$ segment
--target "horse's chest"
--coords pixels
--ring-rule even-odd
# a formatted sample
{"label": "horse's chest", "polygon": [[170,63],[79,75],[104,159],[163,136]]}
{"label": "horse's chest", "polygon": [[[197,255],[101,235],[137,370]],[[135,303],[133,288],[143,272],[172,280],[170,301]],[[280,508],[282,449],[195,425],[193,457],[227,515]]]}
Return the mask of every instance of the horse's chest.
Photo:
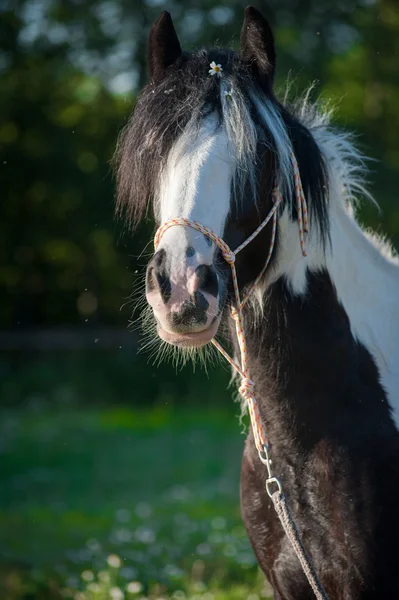
{"label": "horse's chest", "polygon": [[[356,534],[358,524],[349,511],[344,515],[340,503],[332,504],[333,488],[335,479],[333,470],[329,466],[327,456],[315,458],[315,468],[319,473],[317,477],[310,477],[309,481],[305,481],[307,475],[303,475],[303,486],[297,484],[296,476],[292,468],[279,462],[281,475],[285,474],[284,487],[288,490],[295,489],[295,494],[290,495],[289,504],[306,548],[312,556],[315,569],[329,585],[330,597],[336,600],[354,600],[361,597],[358,593],[362,586],[364,561],[364,543]],[[272,585],[278,599],[289,600],[312,600],[314,596],[290,542],[284,532],[275,512],[272,502],[266,492],[265,486],[266,472],[253,449],[253,441],[248,439],[243,458],[241,476],[241,511],[248,535],[259,565]],[[352,545],[354,541],[358,551],[357,562],[354,556]],[[317,478],[320,484],[314,487],[314,482]]]}

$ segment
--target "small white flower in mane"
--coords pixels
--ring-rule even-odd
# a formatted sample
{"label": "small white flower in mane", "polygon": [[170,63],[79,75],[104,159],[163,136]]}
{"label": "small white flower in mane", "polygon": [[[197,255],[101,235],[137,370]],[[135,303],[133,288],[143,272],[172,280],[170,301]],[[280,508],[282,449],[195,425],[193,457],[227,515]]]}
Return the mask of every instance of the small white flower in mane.
{"label": "small white flower in mane", "polygon": [[223,95],[227,100],[231,100],[232,98],[233,92],[234,94],[233,90],[224,90]]}
{"label": "small white flower in mane", "polygon": [[218,77],[222,77],[222,73],[223,69],[221,65],[222,64],[216,64],[215,61],[212,61],[209,66],[210,66],[209,73],[212,76],[216,75]]}

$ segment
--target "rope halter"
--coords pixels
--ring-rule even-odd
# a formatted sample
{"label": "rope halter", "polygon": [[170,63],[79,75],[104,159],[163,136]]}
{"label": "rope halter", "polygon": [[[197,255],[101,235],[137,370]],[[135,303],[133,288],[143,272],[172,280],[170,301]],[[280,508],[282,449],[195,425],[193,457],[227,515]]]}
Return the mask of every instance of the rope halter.
{"label": "rope halter", "polygon": [[[172,218],[159,227],[155,235],[154,242],[155,249],[157,249],[161,239],[165,232],[172,227],[180,225],[190,227],[198,231],[208,238],[218,246],[224,259],[231,267],[233,285],[235,297],[235,306],[231,306],[231,315],[235,323],[241,358],[239,365],[215,339],[211,340],[213,344],[239,374],[242,380],[239,388],[239,392],[246,402],[248,407],[257,451],[263,456],[267,441],[265,428],[261,418],[254,392],[255,385],[249,374],[247,356],[247,347],[244,329],[243,316],[243,308],[268,267],[275,245],[277,222],[277,211],[283,199],[278,187],[275,187],[272,192],[273,205],[266,217],[249,237],[233,251],[224,240],[208,227],[197,222],[183,217]],[[272,230],[269,249],[266,261],[261,271],[252,283],[241,300],[235,264],[236,255],[248,245],[265,227],[273,218]],[[298,165],[294,155],[291,151],[290,155],[293,169],[295,188],[295,194],[298,219],[299,238],[302,254],[306,257],[305,240],[305,235],[308,231],[308,215],[306,202],[303,191]]]}

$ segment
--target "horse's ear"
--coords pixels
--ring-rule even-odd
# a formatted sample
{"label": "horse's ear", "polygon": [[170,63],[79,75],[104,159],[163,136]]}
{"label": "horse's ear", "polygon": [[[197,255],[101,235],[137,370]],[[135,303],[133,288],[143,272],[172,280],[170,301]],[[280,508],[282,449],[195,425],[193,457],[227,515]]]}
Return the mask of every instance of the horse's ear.
{"label": "horse's ear", "polygon": [[276,57],[273,33],[269,24],[260,12],[252,6],[248,6],[245,10],[244,15],[244,20],[241,32],[240,41],[242,58],[250,63],[254,75],[258,77],[263,85],[270,85],[273,81],[276,61]]}
{"label": "horse's ear", "polygon": [[148,49],[148,58],[149,70],[151,79],[157,79],[164,72],[166,68],[173,64],[181,56],[182,52],[180,44],[173,24],[171,16],[167,11],[163,11],[158,19],[154,23],[149,34]]}

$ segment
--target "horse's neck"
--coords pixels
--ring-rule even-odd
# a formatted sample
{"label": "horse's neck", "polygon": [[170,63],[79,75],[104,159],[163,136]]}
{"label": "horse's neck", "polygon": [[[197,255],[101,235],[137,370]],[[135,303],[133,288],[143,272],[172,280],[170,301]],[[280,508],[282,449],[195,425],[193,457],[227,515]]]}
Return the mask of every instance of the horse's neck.
{"label": "horse's neck", "polygon": [[377,366],[380,380],[387,394],[388,400],[392,408],[395,421],[399,425],[399,268],[397,260],[392,258],[391,249],[376,238],[366,236],[356,222],[352,214],[343,209],[342,204],[334,205],[331,217],[332,250],[327,255],[327,267],[336,288],[338,298],[348,316],[353,336],[363,344],[373,357]]}
{"label": "horse's neck", "polygon": [[298,423],[313,420],[316,426],[330,428],[339,427],[339,406],[345,411],[351,403],[365,402],[365,411],[373,409],[373,398],[378,397],[387,413],[382,382],[392,407],[399,415],[398,380],[399,344],[399,270],[364,234],[341,203],[331,206],[331,243],[323,253],[315,233],[308,238],[308,258],[300,256],[297,227],[285,214],[281,219],[279,247],[274,274],[270,274],[268,287],[263,296],[262,316],[248,333],[249,354],[255,378],[273,414],[274,400],[278,395],[286,403],[292,401],[292,418]]}

